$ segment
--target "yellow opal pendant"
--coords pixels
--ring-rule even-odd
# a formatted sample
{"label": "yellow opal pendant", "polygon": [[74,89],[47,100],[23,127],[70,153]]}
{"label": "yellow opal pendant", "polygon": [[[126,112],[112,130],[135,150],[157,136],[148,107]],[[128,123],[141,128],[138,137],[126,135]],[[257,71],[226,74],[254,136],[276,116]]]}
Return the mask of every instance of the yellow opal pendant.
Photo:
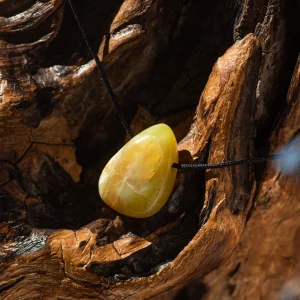
{"label": "yellow opal pendant", "polygon": [[157,124],[141,132],[133,138],[125,145],[112,157],[103,170],[99,180],[99,193],[104,202],[109,206],[120,213],[131,217],[140,218],[150,217],[159,211],[168,199],[171,193],[176,179],[177,169],[171,167],[173,163],[178,163],[177,142],[174,134],[171,128],[165,124]]}

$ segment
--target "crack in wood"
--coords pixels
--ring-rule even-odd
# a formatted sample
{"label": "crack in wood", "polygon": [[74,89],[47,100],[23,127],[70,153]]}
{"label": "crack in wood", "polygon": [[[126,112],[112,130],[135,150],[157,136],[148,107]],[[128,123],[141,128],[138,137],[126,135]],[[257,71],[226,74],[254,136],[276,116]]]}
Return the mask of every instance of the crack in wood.
{"label": "crack in wood", "polygon": [[5,291],[14,286],[25,278],[25,276],[22,276],[14,280],[4,284],[0,284],[0,293],[3,293],[1,292]]}

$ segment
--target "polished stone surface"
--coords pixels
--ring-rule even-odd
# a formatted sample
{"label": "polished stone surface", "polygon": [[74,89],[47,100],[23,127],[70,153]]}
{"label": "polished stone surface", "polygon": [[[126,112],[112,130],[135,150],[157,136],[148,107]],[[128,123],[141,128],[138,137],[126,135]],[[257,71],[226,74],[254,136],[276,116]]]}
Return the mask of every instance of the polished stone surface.
{"label": "polished stone surface", "polygon": [[120,213],[131,217],[140,218],[150,217],[159,211],[166,202],[172,191],[177,173],[177,169],[171,168],[172,164],[178,162],[177,143],[173,132],[170,127],[164,124],[157,124],[141,132],[132,139],[112,157],[103,170],[99,180],[99,193],[104,202],[112,208]]}

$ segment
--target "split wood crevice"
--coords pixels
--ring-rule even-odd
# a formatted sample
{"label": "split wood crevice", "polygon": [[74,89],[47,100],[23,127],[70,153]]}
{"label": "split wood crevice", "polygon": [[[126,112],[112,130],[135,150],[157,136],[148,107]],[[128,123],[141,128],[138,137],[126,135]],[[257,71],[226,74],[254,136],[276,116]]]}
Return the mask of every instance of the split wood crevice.
{"label": "split wood crevice", "polygon": [[[246,165],[203,172],[179,172],[174,191],[165,207],[156,215],[148,219],[138,220],[118,215],[102,203],[97,192],[97,181],[104,164],[121,146],[124,140],[123,130],[96,71],[94,62],[89,59],[68,7],[62,0],[21,2],[13,6],[4,0],[0,5],[1,52],[0,147],[0,290],[2,299],[120,299],[176,297],[180,286],[200,278],[210,290],[207,295],[213,299],[223,296],[241,298],[246,288],[239,278],[252,278],[246,258],[250,256],[249,243],[255,242],[251,229],[271,235],[271,230],[261,214],[271,223],[294,219],[298,206],[299,178],[284,175],[270,163],[259,166]],[[75,2],[89,37],[102,60],[134,131],[138,132],[155,123],[165,122],[173,128],[179,141],[179,154],[182,162],[218,162],[274,152],[300,133],[299,65],[293,39],[295,35],[291,3],[276,1],[246,1],[238,8],[233,2],[203,1],[124,1],[121,6],[118,0],[109,3],[90,1],[89,6]],[[254,282],[251,297],[276,295],[288,277],[293,275],[299,267],[299,257],[291,250],[289,255],[293,258],[285,277],[268,283],[269,291],[263,289],[258,293]],[[288,246],[298,245],[299,229],[296,221],[290,221],[288,228],[291,234]],[[274,254],[281,271],[286,266]],[[286,226],[273,240],[280,241]],[[258,269],[262,266],[253,258]],[[173,288],[167,295],[162,293]]]}

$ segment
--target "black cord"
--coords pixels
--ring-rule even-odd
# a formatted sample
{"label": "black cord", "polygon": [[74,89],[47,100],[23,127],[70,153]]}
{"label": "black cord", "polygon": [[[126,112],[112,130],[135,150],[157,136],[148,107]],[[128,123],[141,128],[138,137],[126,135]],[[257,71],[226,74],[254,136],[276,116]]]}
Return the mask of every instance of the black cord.
{"label": "black cord", "polygon": [[71,9],[78,26],[81,32],[83,38],[87,46],[89,51],[93,58],[96,63],[97,68],[102,77],[102,79],[106,87],[111,100],[115,107],[120,120],[126,132],[130,138],[134,137],[134,135],[130,127],[126,121],[119,104],[116,96],[112,88],[106,73],[102,64],[98,56],[99,55],[96,55],[92,49],[87,37],[86,33],[78,17],[77,13],[71,0],[68,0]]}
{"label": "black cord", "polygon": [[282,156],[279,154],[274,154],[276,155],[271,155],[264,157],[253,157],[245,159],[239,160],[230,161],[212,164],[181,164],[173,163],[172,167],[174,168],[187,170],[200,169],[208,169],[221,168],[239,165],[246,164],[248,164],[262,162],[279,159]]}
{"label": "black cord", "polygon": [[[97,68],[102,77],[102,79],[106,87],[111,100],[115,107],[120,120],[125,130],[130,138],[135,137],[131,129],[126,121],[119,104],[116,96],[112,88],[103,66],[98,56],[93,51],[89,42],[85,31],[79,19],[75,9],[71,0],[68,0],[68,2],[81,33],[90,53],[96,63]],[[173,163],[172,167],[174,168],[187,170],[202,169],[206,169],[221,168],[239,165],[246,164],[254,163],[263,162],[270,160],[279,159],[279,155],[269,155],[269,156],[258,158],[254,157],[241,160],[230,161],[212,164],[181,164]]]}

